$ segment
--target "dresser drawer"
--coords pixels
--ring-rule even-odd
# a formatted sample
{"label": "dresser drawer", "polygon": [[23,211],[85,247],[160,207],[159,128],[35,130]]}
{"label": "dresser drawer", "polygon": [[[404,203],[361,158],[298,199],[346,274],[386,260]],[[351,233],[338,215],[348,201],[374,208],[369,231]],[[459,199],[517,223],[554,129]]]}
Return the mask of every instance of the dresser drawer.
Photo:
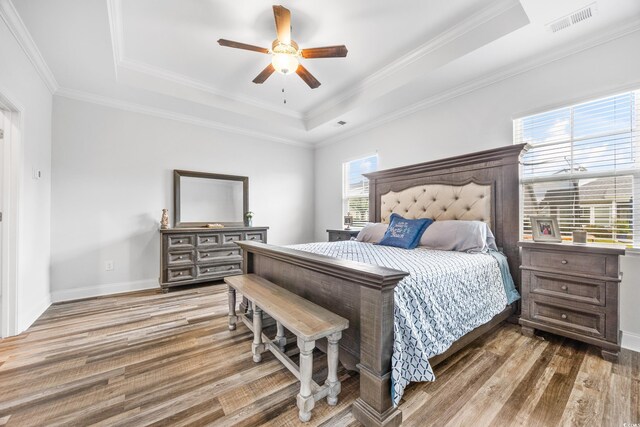
{"label": "dresser drawer", "polygon": [[219,265],[203,265],[197,266],[197,278],[205,278],[213,276],[225,276],[235,274],[242,274],[242,266],[240,262],[235,263]]}
{"label": "dresser drawer", "polygon": [[193,250],[183,251],[178,250],[174,250],[167,253],[167,265],[172,266],[189,264],[193,264],[195,256]]}
{"label": "dresser drawer", "polygon": [[241,261],[242,259],[241,248],[237,247],[222,248],[212,249],[198,249],[197,254],[197,261],[200,263],[218,262]]}
{"label": "dresser drawer", "polygon": [[241,232],[228,232],[222,234],[222,244],[234,244],[235,242],[243,240],[243,233]]}
{"label": "dresser drawer", "polygon": [[211,246],[220,245],[221,243],[221,234],[198,234],[197,237],[197,244],[199,247],[202,246]]}
{"label": "dresser drawer", "polygon": [[246,232],[244,238],[244,240],[260,242],[264,242],[266,240],[265,237],[265,232],[263,231],[257,231],[253,232]]}
{"label": "dresser drawer", "polygon": [[176,234],[167,236],[168,250],[193,248],[195,245],[195,234],[179,234],[181,235]]}
{"label": "dresser drawer", "polygon": [[594,305],[602,306],[606,306],[606,294],[607,282],[598,280],[579,278],[557,274],[541,272],[531,272],[524,279],[529,281],[528,285],[529,291],[533,294],[542,295]]}
{"label": "dresser drawer", "polygon": [[541,251],[533,249],[529,251],[529,262],[532,267],[555,270],[565,273],[569,272],[594,275],[605,276],[607,272],[606,265],[607,257],[603,255],[585,253],[567,252]]}
{"label": "dresser drawer", "polygon": [[195,267],[191,265],[192,266],[175,267],[171,267],[167,269],[167,282],[174,282],[194,279],[195,275]]}
{"label": "dresser drawer", "polygon": [[606,331],[606,317],[605,313],[597,310],[582,309],[578,307],[567,307],[553,302],[541,301],[533,298],[530,302],[530,311],[532,320],[540,323],[592,337],[605,339]]}

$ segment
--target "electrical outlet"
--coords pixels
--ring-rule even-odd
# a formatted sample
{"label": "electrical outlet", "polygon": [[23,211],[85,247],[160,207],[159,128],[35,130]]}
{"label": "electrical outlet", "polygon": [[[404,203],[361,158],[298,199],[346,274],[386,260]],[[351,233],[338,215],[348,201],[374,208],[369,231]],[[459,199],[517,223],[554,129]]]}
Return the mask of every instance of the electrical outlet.
{"label": "electrical outlet", "polygon": [[105,270],[108,271],[113,271],[114,269],[114,261],[110,260],[109,260],[105,262]]}

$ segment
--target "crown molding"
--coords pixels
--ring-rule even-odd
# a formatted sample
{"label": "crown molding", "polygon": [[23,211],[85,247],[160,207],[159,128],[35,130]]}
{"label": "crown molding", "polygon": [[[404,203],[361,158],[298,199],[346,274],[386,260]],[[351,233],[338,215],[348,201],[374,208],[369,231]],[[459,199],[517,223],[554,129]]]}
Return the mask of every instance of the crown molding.
{"label": "crown molding", "polygon": [[599,35],[586,39],[567,47],[558,49],[550,53],[524,63],[509,67],[505,67],[502,71],[471,80],[453,89],[444,91],[391,113],[378,120],[363,124],[346,132],[316,143],[316,148],[330,145],[381,126],[455,98],[492,85],[559,60],[566,58],[579,53],[625,36],[640,30],[640,20],[633,19],[627,22]]}
{"label": "crown molding", "polygon": [[225,98],[232,101],[269,111],[303,121],[303,114],[298,112],[268,104],[249,97],[229,93],[216,88],[204,82],[156,66],[132,59],[126,56],[122,18],[122,13],[121,0],[107,0],[107,4],[110,32],[115,66],[116,78],[118,77],[118,68],[125,68],[129,70],[166,80],[170,82],[217,96]]}
{"label": "crown molding", "polygon": [[277,107],[257,101],[253,99],[239,95],[231,95],[227,92],[221,91],[201,81],[158,67],[139,61],[133,60],[122,56],[117,66],[136,72],[145,74],[214,95],[222,97],[232,101],[249,105],[300,120],[304,119],[302,114],[297,112]]}
{"label": "crown molding", "polygon": [[325,113],[351,98],[356,97],[360,94],[367,91],[370,87],[383,80],[396,75],[407,67],[438,49],[443,47],[476,28],[503,14],[508,10],[520,6],[519,1],[511,0],[498,0],[483,9],[461,21],[452,27],[428,41],[361,80],[358,85],[344,92],[339,97],[334,97],[322,104],[306,112],[304,116],[305,123]]}
{"label": "crown molding", "polygon": [[54,95],[78,101],[91,103],[120,110],[148,115],[213,129],[239,135],[255,138],[288,145],[305,148],[312,148],[311,144],[280,137],[261,132],[248,130],[214,121],[200,118],[192,115],[181,114],[171,111],[148,106],[90,93],[68,88],[60,88]]}
{"label": "crown molding", "polygon": [[59,86],[52,72],[46,63],[42,55],[14,6],[11,0],[0,0],[0,17],[6,24],[8,28],[28,58],[35,68],[40,77],[48,89],[53,94],[58,90]]}

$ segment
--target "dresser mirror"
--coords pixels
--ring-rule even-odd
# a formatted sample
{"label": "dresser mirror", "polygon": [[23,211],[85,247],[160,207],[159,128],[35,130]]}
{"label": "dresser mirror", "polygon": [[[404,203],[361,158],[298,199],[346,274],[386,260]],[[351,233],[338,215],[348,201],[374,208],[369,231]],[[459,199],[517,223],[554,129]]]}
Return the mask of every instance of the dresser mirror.
{"label": "dresser mirror", "polygon": [[174,206],[175,218],[174,227],[178,228],[201,227],[211,224],[221,224],[227,226],[244,226],[244,215],[248,210],[248,177],[179,170],[174,170]]}

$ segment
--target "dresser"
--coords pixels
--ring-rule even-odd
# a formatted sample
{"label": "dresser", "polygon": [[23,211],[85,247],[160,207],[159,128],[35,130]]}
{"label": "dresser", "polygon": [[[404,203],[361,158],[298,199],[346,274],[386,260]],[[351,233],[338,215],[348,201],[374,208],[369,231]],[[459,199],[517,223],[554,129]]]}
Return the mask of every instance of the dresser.
{"label": "dresser", "polygon": [[200,283],[219,281],[229,275],[243,274],[243,263],[242,250],[234,242],[242,240],[257,241],[266,243],[268,227],[227,227],[219,229],[195,228],[177,228],[161,230],[161,255],[159,284],[164,292],[168,292],[169,288]]}
{"label": "dresser", "polygon": [[354,239],[359,233],[361,229],[348,229],[350,230],[342,229],[327,229],[328,237],[329,242],[349,240],[353,237]]}
{"label": "dresser", "polygon": [[619,288],[620,280],[619,257],[625,253],[624,248],[601,245],[576,245],[568,243],[519,242],[522,249],[522,313],[519,321],[523,334],[531,336],[536,329],[557,334],[601,347],[601,352],[604,359],[611,361],[617,360],[620,347],[619,314]]}

